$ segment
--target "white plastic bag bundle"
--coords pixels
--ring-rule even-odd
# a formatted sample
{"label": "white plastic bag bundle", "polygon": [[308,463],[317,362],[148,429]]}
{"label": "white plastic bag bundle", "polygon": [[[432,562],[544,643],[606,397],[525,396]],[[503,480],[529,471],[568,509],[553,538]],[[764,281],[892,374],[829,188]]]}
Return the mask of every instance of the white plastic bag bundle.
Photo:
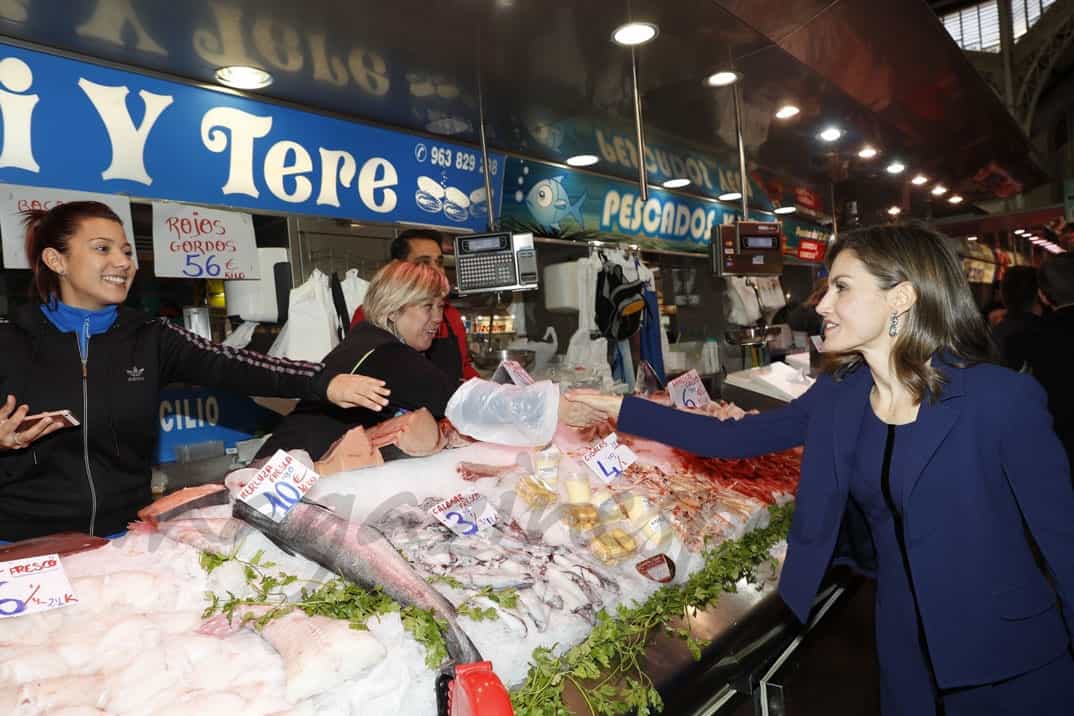
{"label": "white plastic bag bundle", "polygon": [[513,446],[544,446],[552,440],[557,426],[559,401],[559,388],[550,381],[541,381],[528,386],[502,385],[473,377],[459,388],[448,403],[445,415],[461,433],[480,441]]}

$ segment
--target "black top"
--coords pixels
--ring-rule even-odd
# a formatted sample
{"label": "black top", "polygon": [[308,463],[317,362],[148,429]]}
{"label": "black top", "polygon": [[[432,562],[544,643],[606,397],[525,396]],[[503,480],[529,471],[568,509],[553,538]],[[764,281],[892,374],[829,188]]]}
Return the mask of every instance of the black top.
{"label": "black top", "polygon": [[326,369],[359,374],[384,380],[391,392],[389,405],[379,412],[361,408],[343,409],[322,400],[303,400],[281,423],[258,453],[258,457],[269,457],[277,450],[303,449],[315,460],[320,459],[337,439],[354,427],[371,427],[400,413],[425,407],[438,419],[444,416],[447,404],[458,384],[457,379],[442,372],[429,358],[409,347],[393,335],[364,320],[354,327],[343,341],[324,358]]}
{"label": "black top", "polygon": [[279,359],[216,345],[170,323],[122,306],[110,330],[90,338],[85,378],[75,333],[61,333],[42,313],[38,305],[28,304],[17,309],[9,320],[0,318],[0,400],[10,393],[35,412],[69,409],[81,423],[80,427],[61,430],[21,450],[0,452],[0,540],[17,540],[69,530],[106,535],[122,530],[151,499],[150,480],[158,434],[160,389],[169,383],[180,382],[210,386],[246,394],[323,399],[332,371],[322,371],[322,364]]}
{"label": "black top", "polygon": [[1028,337],[1040,327],[1041,318],[1032,313],[1026,312],[1016,315],[1008,315],[998,324],[992,328],[992,336],[1001,358],[1002,364],[1013,370],[1021,369],[1026,359],[1026,350],[1028,343]]}
{"label": "black top", "polygon": [[1030,371],[1047,392],[1048,406],[1054,421],[1054,429],[1066,449],[1070,463],[1074,466],[1074,371],[1074,305],[1054,311],[1041,319],[1036,329],[1026,335],[1026,360]]}

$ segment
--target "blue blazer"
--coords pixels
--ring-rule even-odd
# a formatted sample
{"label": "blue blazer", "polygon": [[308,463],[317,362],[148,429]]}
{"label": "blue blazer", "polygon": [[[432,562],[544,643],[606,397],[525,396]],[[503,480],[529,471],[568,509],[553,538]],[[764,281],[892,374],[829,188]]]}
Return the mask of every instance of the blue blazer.
{"label": "blue blazer", "polygon": [[[988,683],[1021,674],[1049,662],[1067,649],[1074,602],[1074,491],[1065,452],[1054,433],[1043,390],[1033,378],[989,364],[958,368],[933,360],[948,380],[938,400],[921,404],[910,448],[897,450],[892,468],[902,474],[903,493],[893,496],[900,502],[908,558],[931,658],[940,688]],[[815,594],[832,560],[848,503],[856,440],[869,403],[872,375],[864,365],[838,381],[824,374],[805,395],[782,408],[731,423],[673,410],[634,397],[624,400],[618,428],[708,457],[750,457],[805,444],[797,501],[779,588],[782,598],[802,622],[807,619]],[[1046,560],[1049,578],[1040,572],[1023,528],[1023,519]]]}

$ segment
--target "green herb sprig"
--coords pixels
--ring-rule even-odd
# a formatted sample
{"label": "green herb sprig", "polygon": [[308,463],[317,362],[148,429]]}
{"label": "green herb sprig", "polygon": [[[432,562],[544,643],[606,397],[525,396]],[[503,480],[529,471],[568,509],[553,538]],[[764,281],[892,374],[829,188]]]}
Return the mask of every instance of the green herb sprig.
{"label": "green herb sprig", "polygon": [[788,535],[793,504],[769,508],[771,518],[768,527],[750,532],[738,540],[729,540],[706,552],[703,566],[682,585],[662,587],[643,604],[631,607],[620,606],[613,617],[603,610],[598,613],[596,626],[586,639],[558,658],[549,647],[534,650],[526,681],[510,695],[517,716],[570,716],[563,699],[563,689],[568,683],[580,694],[591,714],[602,716],[631,712],[644,716],[662,710],[662,699],[641,665],[649,634],[656,629],[684,638],[692,655],[698,660],[706,643],[692,638],[688,629],[671,626],[681,619],[689,620],[690,612],[706,608],[716,603],[722,594],[734,592],[740,579],[755,580],[755,567],[772,560],[769,550]]}

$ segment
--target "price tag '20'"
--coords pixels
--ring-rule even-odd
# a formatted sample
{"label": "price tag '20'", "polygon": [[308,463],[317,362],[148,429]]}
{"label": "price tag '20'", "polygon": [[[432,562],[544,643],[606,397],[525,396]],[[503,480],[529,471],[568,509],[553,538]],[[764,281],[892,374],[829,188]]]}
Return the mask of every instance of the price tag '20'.
{"label": "price tag '20'", "polygon": [[610,483],[617,478],[631,465],[637,460],[636,455],[625,445],[618,444],[618,439],[615,433],[611,433],[601,441],[589,449],[583,456],[583,462],[590,470],[606,483]]}
{"label": "price tag '20'", "polygon": [[319,479],[319,475],[282,450],[278,450],[273,456],[242,489],[237,498],[245,502],[276,522],[281,521]]}

